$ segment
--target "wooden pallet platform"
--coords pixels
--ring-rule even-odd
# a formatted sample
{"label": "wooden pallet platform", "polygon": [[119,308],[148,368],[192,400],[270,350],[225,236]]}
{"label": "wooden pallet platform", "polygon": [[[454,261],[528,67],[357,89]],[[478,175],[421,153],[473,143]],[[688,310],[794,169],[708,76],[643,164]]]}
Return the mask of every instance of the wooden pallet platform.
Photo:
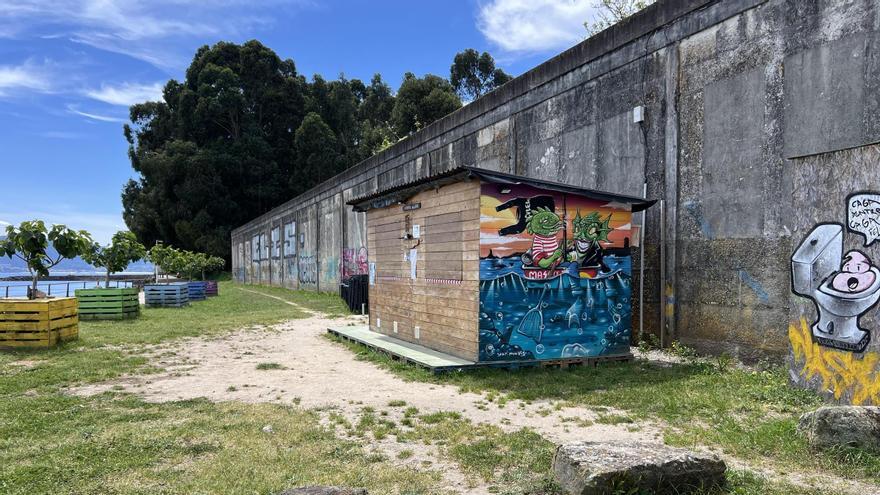
{"label": "wooden pallet platform", "polygon": [[364,325],[346,327],[328,328],[329,333],[345,340],[363,345],[377,352],[386,354],[397,360],[401,360],[427,369],[434,373],[482,368],[498,368],[513,369],[533,367],[564,368],[582,366],[596,366],[601,363],[614,362],[624,362],[632,360],[632,355],[628,354],[547,360],[509,361],[498,361],[476,362],[463,359],[448,354],[372,331]]}
{"label": "wooden pallet platform", "polygon": [[206,282],[202,281],[189,281],[188,284],[189,301],[200,301],[206,299]]}
{"label": "wooden pallet platform", "polygon": [[165,284],[149,284],[144,286],[145,304],[148,307],[182,307],[189,304],[189,297],[188,282],[176,282]]}
{"label": "wooden pallet platform", "polygon": [[205,281],[205,295],[209,297],[217,296],[219,294],[218,281]]}
{"label": "wooden pallet platform", "polygon": [[0,300],[0,348],[7,349],[38,348],[46,348],[54,346],[60,342],[72,340],[78,338],[78,307],[76,298],[65,298],[32,300],[20,299],[8,299]]}
{"label": "wooden pallet platform", "polygon": [[95,289],[79,289],[74,291],[79,303],[79,315],[81,320],[95,320],[126,319],[137,318],[140,314],[140,306],[138,298],[139,292],[137,288],[99,288]]}

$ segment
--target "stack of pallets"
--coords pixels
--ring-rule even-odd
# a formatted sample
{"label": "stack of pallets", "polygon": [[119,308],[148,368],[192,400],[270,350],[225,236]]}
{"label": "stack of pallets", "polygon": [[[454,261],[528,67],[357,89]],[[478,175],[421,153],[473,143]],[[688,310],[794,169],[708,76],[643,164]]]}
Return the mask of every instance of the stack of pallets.
{"label": "stack of pallets", "polygon": [[60,298],[55,299],[24,300],[12,299],[0,300],[0,348],[46,348],[54,346],[61,342],[78,338],[78,311],[76,298]]}
{"label": "stack of pallets", "polygon": [[160,284],[149,284],[144,286],[145,301],[146,307],[179,307],[186,306],[189,302],[189,291],[187,282],[176,282],[178,283]]}
{"label": "stack of pallets", "polygon": [[205,300],[206,296],[206,282],[202,281],[192,281],[188,282],[189,300],[192,301],[196,301]]}
{"label": "stack of pallets", "polygon": [[122,319],[137,318],[140,314],[140,306],[138,298],[139,292],[138,288],[97,288],[95,289],[79,289],[74,291],[79,303],[79,315],[81,319]]}

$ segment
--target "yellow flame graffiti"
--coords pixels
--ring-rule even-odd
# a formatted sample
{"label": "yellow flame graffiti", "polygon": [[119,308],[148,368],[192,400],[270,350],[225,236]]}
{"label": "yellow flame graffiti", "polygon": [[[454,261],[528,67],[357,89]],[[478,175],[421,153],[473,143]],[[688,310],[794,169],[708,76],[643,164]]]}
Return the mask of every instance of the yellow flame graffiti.
{"label": "yellow flame graffiti", "polygon": [[860,359],[856,359],[853,353],[828,349],[813,342],[811,330],[805,319],[801,317],[799,330],[795,324],[790,324],[788,333],[796,363],[804,363],[799,374],[808,380],[816,376],[821,377],[824,389],[833,391],[835,399],[840,399],[845,392],[852,391],[852,404],[857,405],[880,404],[880,354],[872,352],[866,354]]}

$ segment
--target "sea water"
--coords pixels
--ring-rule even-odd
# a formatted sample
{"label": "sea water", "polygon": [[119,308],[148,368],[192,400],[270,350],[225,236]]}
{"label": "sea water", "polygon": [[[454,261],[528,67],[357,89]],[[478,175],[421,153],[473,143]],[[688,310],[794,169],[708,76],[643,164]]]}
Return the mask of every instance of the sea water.
{"label": "sea water", "polygon": [[545,359],[585,357],[629,352],[631,328],[631,258],[608,255],[603,260],[609,271],[594,278],[581,278],[574,263],[560,266],[561,274],[545,280],[535,280],[525,277],[519,257],[481,259],[480,304],[480,359],[490,361]]}

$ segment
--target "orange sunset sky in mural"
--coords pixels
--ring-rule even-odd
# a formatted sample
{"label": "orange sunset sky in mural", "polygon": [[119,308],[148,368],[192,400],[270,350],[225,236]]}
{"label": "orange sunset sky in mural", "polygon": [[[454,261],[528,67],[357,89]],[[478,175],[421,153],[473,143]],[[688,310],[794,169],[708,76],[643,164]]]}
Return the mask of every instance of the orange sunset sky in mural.
{"label": "orange sunset sky in mural", "polygon": [[[517,196],[513,194],[501,195],[501,199],[486,194],[485,190],[480,199],[481,220],[480,225],[480,257],[488,256],[490,251],[496,256],[503,257],[527,251],[531,247],[532,237],[526,232],[513,235],[499,236],[498,229],[517,223],[515,207],[501,211],[496,211],[496,206]],[[601,218],[605,219],[610,213],[612,216],[610,226],[614,229],[608,234],[609,242],[602,242],[603,247],[623,247],[625,238],[630,238],[630,245],[638,244],[632,238],[639,230],[631,226],[632,214],[626,205],[619,205],[568,195],[566,199],[567,214],[565,219],[567,227],[568,239],[571,239],[572,223],[579,209],[583,216],[595,211],[599,212]],[[556,205],[556,213],[562,215],[562,194],[553,194]],[[536,190],[535,194],[549,194]],[[557,237],[562,240],[562,231]]]}

